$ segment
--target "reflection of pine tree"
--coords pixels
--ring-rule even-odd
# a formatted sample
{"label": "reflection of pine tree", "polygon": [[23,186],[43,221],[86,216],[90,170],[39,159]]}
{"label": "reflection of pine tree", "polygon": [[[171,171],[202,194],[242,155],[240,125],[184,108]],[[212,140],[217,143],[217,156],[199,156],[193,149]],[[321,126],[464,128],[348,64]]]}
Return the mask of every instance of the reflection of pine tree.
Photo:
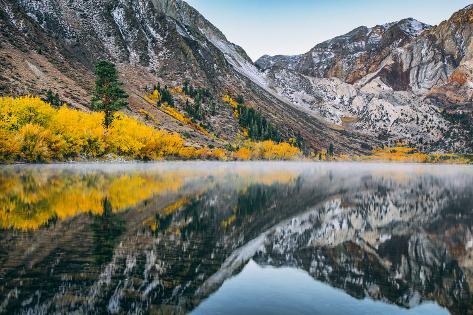
{"label": "reflection of pine tree", "polygon": [[112,258],[114,250],[119,241],[119,238],[125,230],[123,219],[118,215],[113,213],[113,208],[109,199],[105,198],[103,201],[103,215],[93,216],[93,223],[91,226],[94,238],[93,255],[98,264],[103,264],[108,262]]}

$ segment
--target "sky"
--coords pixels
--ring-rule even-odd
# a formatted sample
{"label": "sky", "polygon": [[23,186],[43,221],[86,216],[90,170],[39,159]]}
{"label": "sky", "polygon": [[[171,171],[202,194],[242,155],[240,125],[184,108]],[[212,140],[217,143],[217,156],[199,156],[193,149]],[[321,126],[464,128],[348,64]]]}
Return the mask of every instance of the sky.
{"label": "sky", "polygon": [[373,26],[412,17],[427,24],[436,25],[447,19],[455,12],[471,4],[473,0],[323,0],[185,0],[222,31],[230,41],[243,47],[250,57],[255,60],[263,55],[292,55],[304,53],[320,42],[344,34],[361,25]]}

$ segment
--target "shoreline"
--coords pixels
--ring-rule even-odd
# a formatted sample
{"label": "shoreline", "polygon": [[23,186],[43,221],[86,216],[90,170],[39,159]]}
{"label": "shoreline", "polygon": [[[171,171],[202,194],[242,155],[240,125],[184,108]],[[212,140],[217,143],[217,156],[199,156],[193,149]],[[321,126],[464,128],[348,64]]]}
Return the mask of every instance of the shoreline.
{"label": "shoreline", "polygon": [[34,166],[63,165],[77,165],[82,164],[86,165],[103,164],[121,164],[125,165],[132,164],[149,164],[182,163],[218,163],[222,164],[241,163],[286,163],[290,164],[301,163],[310,164],[308,163],[319,164],[340,164],[344,163],[361,164],[381,164],[404,165],[460,165],[471,166],[473,165],[473,161],[465,163],[456,162],[427,162],[405,161],[379,160],[374,159],[360,160],[355,159],[351,160],[324,160],[306,159],[284,160],[219,160],[211,159],[207,160],[203,159],[188,160],[174,159],[150,160],[151,161],[139,160],[112,159],[110,160],[79,160],[61,161],[39,162],[30,162],[16,161],[9,163],[0,163],[0,167],[11,166]]}

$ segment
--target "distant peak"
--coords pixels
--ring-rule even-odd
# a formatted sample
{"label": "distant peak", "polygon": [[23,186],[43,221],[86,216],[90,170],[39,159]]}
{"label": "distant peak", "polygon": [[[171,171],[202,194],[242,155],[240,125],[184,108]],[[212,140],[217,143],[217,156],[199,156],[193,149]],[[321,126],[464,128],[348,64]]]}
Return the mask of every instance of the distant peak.
{"label": "distant peak", "polygon": [[416,18],[409,17],[396,22],[387,23],[380,26],[382,27],[386,30],[387,30],[393,27],[398,27],[405,33],[410,36],[415,37],[419,35],[424,31],[430,28],[431,28],[431,26],[415,19]]}
{"label": "distant peak", "polygon": [[413,18],[406,18],[408,19],[400,20],[399,24],[402,30],[406,33],[413,36],[417,36],[421,34],[423,32],[431,27],[430,25],[423,23]]}
{"label": "distant peak", "polygon": [[453,14],[449,21],[455,23],[461,24],[468,23],[472,23],[473,21],[473,4],[471,4]]}

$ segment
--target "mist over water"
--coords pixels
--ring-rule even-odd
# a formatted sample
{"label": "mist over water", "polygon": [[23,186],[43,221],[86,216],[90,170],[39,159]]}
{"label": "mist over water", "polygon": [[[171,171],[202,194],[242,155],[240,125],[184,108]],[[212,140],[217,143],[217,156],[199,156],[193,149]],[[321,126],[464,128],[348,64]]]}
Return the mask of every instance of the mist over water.
{"label": "mist over water", "polygon": [[153,163],[26,165],[0,167],[0,313],[77,313],[236,314],[425,314],[466,314],[473,310],[471,287],[473,283],[473,168],[469,166],[280,162],[268,163],[167,162]]}

